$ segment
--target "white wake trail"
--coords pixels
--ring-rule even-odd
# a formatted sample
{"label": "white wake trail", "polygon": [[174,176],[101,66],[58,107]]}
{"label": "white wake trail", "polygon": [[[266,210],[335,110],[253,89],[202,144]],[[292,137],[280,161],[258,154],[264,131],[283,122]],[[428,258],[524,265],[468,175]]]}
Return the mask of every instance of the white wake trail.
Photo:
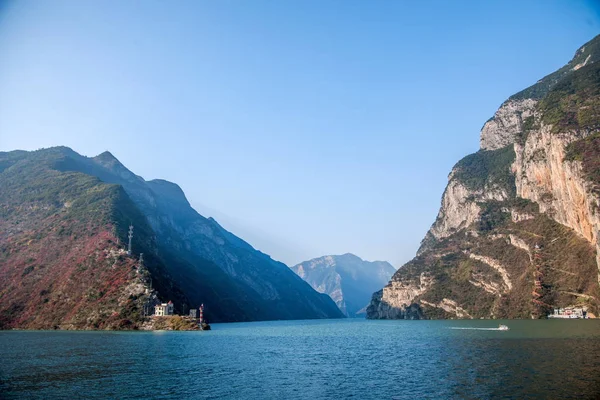
{"label": "white wake trail", "polygon": [[448,329],[463,330],[487,330],[496,331],[503,330],[505,329],[495,328],[486,328],[468,327],[451,327]]}

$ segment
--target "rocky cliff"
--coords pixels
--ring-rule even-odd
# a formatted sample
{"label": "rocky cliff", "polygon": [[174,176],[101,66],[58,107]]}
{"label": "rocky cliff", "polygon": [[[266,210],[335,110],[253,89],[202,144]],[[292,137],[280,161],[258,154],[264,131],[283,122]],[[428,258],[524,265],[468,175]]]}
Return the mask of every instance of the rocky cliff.
{"label": "rocky cliff", "polygon": [[598,238],[600,196],[600,37],[596,37],[577,51],[574,58],[562,68],[508,99],[482,128],[480,142],[481,150],[460,160],[450,173],[439,214],[423,241],[416,258],[400,268],[384,288],[374,294],[367,311],[368,318],[519,318],[542,317],[554,306],[584,305],[593,313],[598,313],[600,252]]}
{"label": "rocky cliff", "polygon": [[352,254],[348,253],[343,255],[335,255],[319,257],[293,266],[292,270],[319,292],[327,294],[333,299],[340,310],[347,316],[351,317],[362,316],[373,292],[378,289],[388,281],[395,271],[394,267],[387,262],[381,261],[368,262]]}

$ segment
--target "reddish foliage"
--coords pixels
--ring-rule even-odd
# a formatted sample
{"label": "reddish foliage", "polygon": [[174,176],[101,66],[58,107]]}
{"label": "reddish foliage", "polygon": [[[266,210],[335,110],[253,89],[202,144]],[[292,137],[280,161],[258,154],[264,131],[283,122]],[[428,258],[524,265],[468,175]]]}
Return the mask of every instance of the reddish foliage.
{"label": "reddish foliage", "polygon": [[[46,215],[24,205],[11,209],[12,218],[0,219],[0,274],[0,328],[14,328],[52,329],[57,326],[81,328],[102,328],[111,322],[124,328],[133,327],[132,321],[120,322],[118,301],[122,289],[136,275],[131,271],[136,260],[122,256],[115,258],[107,256],[110,249],[116,249],[117,238],[113,236],[113,227],[100,224],[101,218],[92,218],[84,224],[66,218],[59,212]],[[107,312],[114,315],[106,320],[100,315]],[[71,233],[67,235],[60,234],[65,231]],[[94,317],[89,322],[87,317]],[[4,204],[4,208],[12,206]]]}

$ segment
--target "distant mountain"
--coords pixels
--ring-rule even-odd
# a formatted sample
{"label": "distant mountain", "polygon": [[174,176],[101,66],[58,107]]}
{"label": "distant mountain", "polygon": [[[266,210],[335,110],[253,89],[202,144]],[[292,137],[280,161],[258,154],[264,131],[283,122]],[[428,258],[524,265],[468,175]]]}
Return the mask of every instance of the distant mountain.
{"label": "distant mountain", "polygon": [[[344,316],[329,297],[318,293],[283,264],[273,260],[223,228],[214,219],[201,217],[189,204],[182,190],[176,184],[162,180],[147,181],[131,172],[108,151],[90,159],[82,156],[65,146],[32,152],[18,151],[0,153],[0,323],[0,327],[50,328],[55,327],[82,328],[113,327],[126,319],[135,325],[144,303],[152,293],[164,300],[171,299],[179,311],[204,304],[210,321],[242,321],[283,319],[332,318]],[[145,254],[143,266],[134,258],[123,254],[129,223],[134,225],[133,255]]]}
{"label": "distant mountain", "polygon": [[311,285],[318,292],[328,294],[344,314],[350,317],[355,317],[365,312],[365,308],[369,303],[372,293],[387,283],[396,270],[389,262],[380,261],[368,262],[352,254],[348,253],[343,255],[324,256],[301,263],[291,268],[295,273]]}

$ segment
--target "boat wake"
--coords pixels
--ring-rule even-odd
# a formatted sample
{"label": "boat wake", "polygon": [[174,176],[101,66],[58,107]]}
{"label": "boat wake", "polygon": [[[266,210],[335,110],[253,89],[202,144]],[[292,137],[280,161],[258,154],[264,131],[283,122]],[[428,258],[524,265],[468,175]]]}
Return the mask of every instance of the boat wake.
{"label": "boat wake", "polygon": [[495,331],[500,331],[505,330],[507,329],[499,328],[486,328],[468,327],[451,327],[448,329],[463,330],[476,330]]}

